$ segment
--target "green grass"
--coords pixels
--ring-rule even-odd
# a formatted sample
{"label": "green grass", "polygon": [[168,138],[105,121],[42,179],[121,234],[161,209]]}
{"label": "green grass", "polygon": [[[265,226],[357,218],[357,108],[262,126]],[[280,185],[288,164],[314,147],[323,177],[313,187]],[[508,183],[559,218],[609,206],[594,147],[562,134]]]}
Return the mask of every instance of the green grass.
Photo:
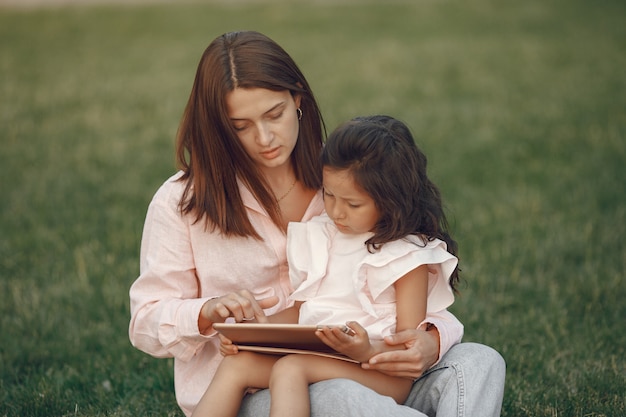
{"label": "green grass", "polygon": [[128,289],[138,273],[138,253],[145,210],[157,186],[174,171],[173,140],[201,52],[216,35],[234,29],[257,29],[271,36],[293,55],[315,89],[329,128],[357,114],[388,113],[406,121],[429,156],[431,175],[442,189],[460,245],[464,287],[452,310],[466,325],[465,340],[486,343],[501,352],[509,365],[502,416],[617,416],[626,414],[626,312],[624,276],[626,269],[626,28],[626,6],[620,1],[420,1],[397,2],[277,2],[71,7],[39,9],[0,9],[0,323],[0,416],[98,416],[181,415],[175,404],[171,360],[155,359],[133,349],[128,342]]}

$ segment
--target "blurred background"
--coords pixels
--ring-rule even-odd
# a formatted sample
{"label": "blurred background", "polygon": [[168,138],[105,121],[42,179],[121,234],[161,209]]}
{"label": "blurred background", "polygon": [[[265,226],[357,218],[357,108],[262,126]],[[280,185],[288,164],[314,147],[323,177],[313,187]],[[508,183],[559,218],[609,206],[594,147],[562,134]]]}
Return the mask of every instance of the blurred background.
{"label": "blurred background", "polygon": [[465,325],[465,340],[487,344],[504,355],[508,368],[502,416],[616,416],[626,414],[625,316],[626,146],[626,3],[619,1],[415,1],[138,1],[0,0],[0,416],[93,416],[182,415],[175,404],[171,359],[155,359],[133,349],[128,340],[128,289],[137,276],[140,239],[147,205],[159,185],[174,172],[174,139],[201,54],[212,39],[226,31],[252,29],[268,34],[292,55],[309,80],[320,103],[328,130],[356,115],[383,113],[405,120],[429,158],[429,174],[440,187],[460,250],[463,285],[452,310]]}

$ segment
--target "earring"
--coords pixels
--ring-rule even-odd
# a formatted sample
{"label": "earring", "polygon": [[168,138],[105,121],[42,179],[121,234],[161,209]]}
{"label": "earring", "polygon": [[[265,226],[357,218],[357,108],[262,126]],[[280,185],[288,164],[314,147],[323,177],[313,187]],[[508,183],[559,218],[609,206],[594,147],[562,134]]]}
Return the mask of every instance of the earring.
{"label": "earring", "polygon": [[301,109],[299,108],[296,109],[298,116],[298,120],[300,121],[302,119],[303,113]]}

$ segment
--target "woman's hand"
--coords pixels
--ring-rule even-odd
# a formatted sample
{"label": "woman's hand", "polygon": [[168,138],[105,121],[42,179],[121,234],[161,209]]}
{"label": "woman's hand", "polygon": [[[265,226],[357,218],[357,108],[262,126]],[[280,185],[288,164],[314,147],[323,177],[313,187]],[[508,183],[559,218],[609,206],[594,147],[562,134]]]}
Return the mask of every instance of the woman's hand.
{"label": "woman's hand", "polygon": [[376,352],[371,344],[366,330],[358,322],[349,322],[344,326],[324,326],[317,330],[317,336],[327,345],[337,351],[351,358],[360,362],[367,362]]}
{"label": "woman's hand", "polygon": [[230,293],[223,296],[208,300],[202,307],[198,320],[198,327],[201,333],[205,333],[215,322],[223,322],[229,317],[233,317],[236,322],[255,320],[262,323],[268,322],[263,309],[272,307],[279,302],[278,297],[274,296],[258,300],[247,290],[241,290],[241,291]]}
{"label": "woman's hand", "polygon": [[405,330],[385,338],[386,345],[398,347],[404,346],[404,349],[396,350],[380,353],[374,356],[366,363],[362,363],[362,368],[376,370],[389,375],[399,377],[414,378],[418,378],[436,362],[439,355],[439,335],[437,329],[433,325],[432,330],[427,331],[419,330]]}

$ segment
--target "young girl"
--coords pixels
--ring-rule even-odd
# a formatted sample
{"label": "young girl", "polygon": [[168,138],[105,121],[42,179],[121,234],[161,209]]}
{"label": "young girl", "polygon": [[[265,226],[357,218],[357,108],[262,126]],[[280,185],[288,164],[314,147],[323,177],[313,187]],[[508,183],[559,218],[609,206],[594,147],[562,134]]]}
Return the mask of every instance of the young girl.
{"label": "young girl", "polygon": [[[456,244],[449,235],[439,191],[426,175],[426,156],[418,149],[408,127],[387,115],[355,118],[341,126],[330,135],[322,152],[324,205],[327,213],[306,223],[290,223],[288,231],[287,253],[291,279],[295,290],[291,296],[295,306],[270,317],[270,321],[324,325],[317,335],[328,345],[363,364],[377,353],[392,349],[383,339],[396,332],[425,326],[426,313],[445,309],[452,304],[454,287],[458,280]],[[350,378],[400,403],[404,402],[412,386],[412,380],[364,369],[358,364],[310,355],[289,355],[281,357],[238,351],[235,346],[224,339],[220,350],[226,355],[211,384],[195,410],[193,416],[236,416],[244,393],[251,388],[271,388],[271,416],[308,416],[310,412],[308,385],[331,378]]]}

